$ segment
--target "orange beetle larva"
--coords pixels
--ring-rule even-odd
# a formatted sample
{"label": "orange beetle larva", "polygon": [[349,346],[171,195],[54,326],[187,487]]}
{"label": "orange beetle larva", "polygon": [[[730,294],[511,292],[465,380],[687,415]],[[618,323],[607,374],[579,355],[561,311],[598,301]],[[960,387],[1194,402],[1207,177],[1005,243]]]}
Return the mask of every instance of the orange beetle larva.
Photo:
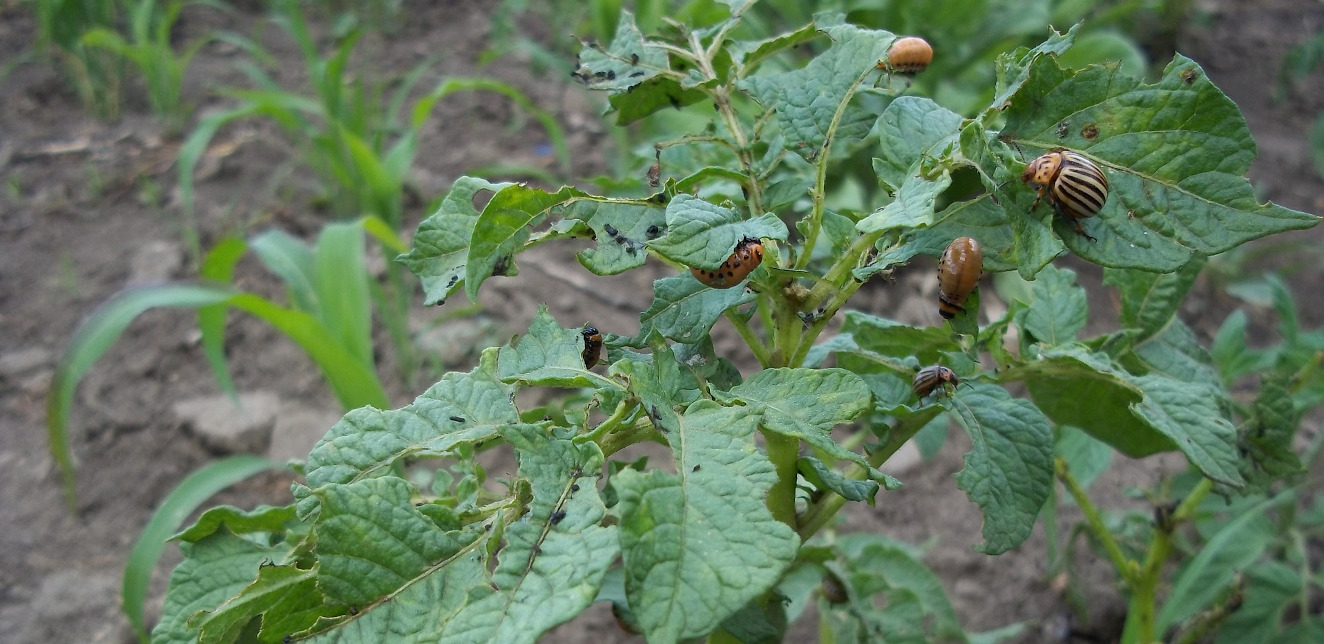
{"label": "orange beetle larva", "polygon": [[1056,149],[1038,157],[1027,165],[1021,176],[1023,182],[1035,188],[1037,193],[1032,209],[1046,196],[1059,212],[1072,219],[1078,233],[1094,241],[1093,237],[1085,232],[1079,220],[1091,217],[1099,213],[1107,200],[1109,189],[1107,177],[1098,166],[1085,156],[1065,149]]}
{"label": "orange beetle larva", "polygon": [[760,240],[753,238],[746,238],[737,245],[732,255],[716,270],[712,271],[691,267],[689,271],[702,283],[713,288],[730,288],[740,283],[761,263],[763,256],[763,247]]}
{"label": "orange beetle larva", "polygon": [[911,36],[896,39],[887,53],[887,64],[894,71],[899,73],[914,74],[923,70],[931,63],[933,56],[933,50],[929,43],[922,38]]}
{"label": "orange beetle larva", "polygon": [[935,365],[921,369],[915,376],[913,380],[913,392],[922,400],[941,387],[940,395],[946,395],[948,385],[954,387],[959,384],[959,378],[949,367]]}
{"label": "orange beetle larva", "polygon": [[946,319],[952,319],[958,313],[964,312],[963,304],[976,286],[982,273],[982,250],[978,241],[970,237],[960,237],[953,241],[944,251],[939,261],[938,277],[939,281],[939,314]]}

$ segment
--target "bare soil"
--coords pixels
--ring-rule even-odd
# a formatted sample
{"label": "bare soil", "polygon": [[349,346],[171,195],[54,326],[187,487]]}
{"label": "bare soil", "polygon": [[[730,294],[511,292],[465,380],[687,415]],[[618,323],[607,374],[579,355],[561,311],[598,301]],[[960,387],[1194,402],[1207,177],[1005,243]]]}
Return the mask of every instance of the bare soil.
{"label": "bare soil", "polygon": [[[105,123],[86,114],[51,65],[28,61],[0,80],[0,423],[0,642],[130,642],[133,638],[117,607],[120,576],[127,553],[155,505],[187,474],[215,457],[172,411],[174,401],[219,394],[198,343],[194,316],[177,310],[148,312],[88,373],[75,400],[70,431],[78,464],[76,509],[66,509],[45,435],[45,399],[54,366],[81,319],[126,285],[196,276],[184,245],[174,163],[179,148],[140,103],[130,100],[119,122]],[[978,554],[980,513],[953,484],[967,443],[957,434],[934,460],[898,472],[906,487],[847,513],[843,529],[876,531],[928,547],[928,561],[941,577],[965,625],[975,631],[1026,621],[1023,642],[1113,641],[1125,605],[1095,553],[1079,547],[1073,561],[1083,580],[1088,615],[1075,614],[1058,579],[1049,579],[1042,529],[1017,551],[996,558]],[[1324,30],[1324,4],[1292,0],[1206,0],[1170,43],[1155,43],[1152,54],[1164,61],[1174,47],[1194,59],[1242,107],[1261,151],[1250,175],[1262,197],[1305,212],[1324,213],[1324,183],[1313,167],[1306,132],[1324,106],[1324,75],[1318,72],[1274,98],[1279,66],[1289,48]],[[494,76],[521,88],[567,127],[577,177],[605,173],[610,137],[595,115],[597,103],[563,78],[532,71],[529,61],[509,56],[480,67],[479,57],[487,47],[494,1],[405,2],[405,19],[386,35],[369,34],[358,48],[378,68],[402,74],[427,57],[443,52],[431,76]],[[577,271],[570,247],[521,255],[521,276],[487,283],[479,316],[445,324],[432,337],[455,367],[467,357],[462,345],[500,342],[525,326],[541,302],[565,325],[590,320],[602,328],[633,334],[662,267],[608,279]],[[312,205],[312,178],[292,165],[296,153],[268,125],[249,123],[223,130],[198,180],[198,231],[205,249],[227,234],[251,234],[273,226],[310,238],[327,218]],[[421,202],[441,195],[454,179],[472,168],[507,163],[549,166],[537,125],[510,126],[516,109],[491,95],[459,95],[442,101],[427,128],[413,181]],[[310,361],[290,341],[262,323],[235,315],[227,329],[231,363],[239,389],[277,395],[286,426],[270,448],[274,458],[301,457],[338,416],[337,404]],[[180,24],[184,39],[219,28],[259,37],[281,60],[281,82],[297,87],[303,72],[298,49],[249,2],[232,14],[189,9]],[[226,104],[212,90],[242,83],[235,48],[216,43],[203,47],[189,75],[185,96],[206,111]],[[916,322],[931,318],[931,266],[918,262],[895,284],[866,291],[868,307]],[[1124,493],[1184,467],[1180,458],[1166,456],[1137,461],[1120,459],[1094,489],[1109,507],[1146,509]],[[1263,265],[1287,270],[1306,328],[1320,325],[1324,308],[1310,293],[1322,278],[1318,256],[1271,253]],[[30,50],[36,30],[22,3],[0,3],[0,70]],[[631,641],[600,605],[549,635],[546,642]],[[216,498],[245,507],[289,501],[289,477],[273,475],[249,480]],[[1234,304],[1205,286],[1188,318],[1206,338]],[[405,404],[428,383],[400,381],[383,338],[383,373],[395,403]],[[245,287],[278,296],[279,285],[247,259],[239,272]],[[154,612],[178,553],[170,551],[153,579]],[[1269,243],[1320,241],[1320,229],[1277,237]],[[787,641],[813,640],[815,618],[808,616]],[[415,322],[420,335],[437,313],[419,308]],[[411,223],[425,215],[423,203],[412,203]],[[1097,272],[1084,265],[1083,279],[1097,283]],[[1107,309],[1106,295],[1091,302]]]}

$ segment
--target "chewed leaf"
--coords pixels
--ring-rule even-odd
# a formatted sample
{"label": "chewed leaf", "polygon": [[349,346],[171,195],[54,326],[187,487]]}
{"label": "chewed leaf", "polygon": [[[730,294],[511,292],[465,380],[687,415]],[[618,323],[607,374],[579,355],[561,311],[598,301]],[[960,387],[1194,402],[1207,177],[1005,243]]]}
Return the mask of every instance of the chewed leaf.
{"label": "chewed leaf", "polygon": [[382,471],[406,456],[443,454],[457,445],[487,440],[495,436],[497,427],[518,422],[518,414],[511,400],[514,389],[500,382],[493,372],[495,365],[481,364],[469,373],[449,373],[412,403],[398,410],[383,411],[368,407],[351,411],[320,440],[309,455],[306,478],[309,488],[334,483],[346,483]]}
{"label": "chewed leaf", "polygon": [[442,303],[459,288],[464,277],[472,233],[480,213],[473,205],[474,196],[481,191],[499,191],[512,184],[504,183],[492,183],[472,177],[460,177],[455,183],[436,211],[420,223],[413,240],[413,249],[398,258],[421,282],[425,292],[424,304],[429,306]]}
{"label": "chewed leaf", "polygon": [[676,475],[656,470],[644,473],[629,469],[619,472],[612,481],[619,494],[620,539],[626,574],[625,586],[631,609],[651,642],[674,642],[708,633],[755,598],[771,588],[794,559],[800,541],[787,525],[774,519],[763,498],[776,480],[776,471],[753,441],[759,415],[742,408],[723,408],[705,399],[694,403],[681,418],[679,427],[668,436],[676,455]]}
{"label": "chewed leaf", "polygon": [[325,486],[314,492],[319,499],[321,512],[318,522],[318,559],[320,563],[318,585],[332,602],[350,605],[364,605],[395,591],[421,577],[431,573],[434,565],[455,555],[478,537],[481,531],[470,528],[468,532],[444,531],[410,503],[411,488],[407,482],[394,476],[361,480],[350,484]]}
{"label": "chewed leaf", "polygon": [[474,224],[465,271],[465,292],[470,301],[477,301],[478,290],[483,281],[492,276],[513,276],[518,274],[514,258],[532,234],[531,227],[546,219],[551,208],[564,203],[573,197],[583,197],[585,193],[569,187],[562,187],[557,193],[549,193],[539,189],[515,184],[505,188],[492,197]]}
{"label": "chewed leaf", "polygon": [[436,641],[534,643],[548,629],[569,620],[589,606],[597,595],[608,567],[620,556],[616,526],[600,526],[606,510],[594,480],[602,467],[603,455],[594,443],[579,444],[549,435],[545,430],[515,427],[504,435],[520,456],[519,476],[531,483],[533,495],[529,514],[507,527],[504,534],[507,543],[498,556],[498,564],[491,577],[490,586],[470,594],[469,601],[446,626]]}
{"label": "chewed leaf", "polygon": [[656,332],[667,338],[684,343],[693,343],[701,340],[724,311],[732,307],[754,301],[755,295],[743,289],[713,289],[702,284],[688,274],[657,279],[654,283],[654,300],[649,309],[641,314],[640,334],[633,343],[641,347],[651,333]]}
{"label": "chewed leaf", "polygon": [[752,220],[743,219],[736,211],[687,195],[677,195],[669,204],[666,213],[666,235],[648,243],[649,247],[664,257],[696,268],[715,270],[731,255],[738,243],[747,238],[759,239],[770,238],[782,241],[787,239],[788,229],[778,217],[769,213]]}
{"label": "chewed leaf", "polygon": [[986,541],[976,548],[987,554],[999,554],[1017,546],[1028,537],[1051,489],[1053,478],[1053,432],[1048,418],[1030,402],[1013,398],[1001,387],[975,382],[959,394],[953,405],[957,419],[970,437],[974,449],[965,455],[965,468],[957,474],[958,485],[979,505],[984,516],[982,532]]}
{"label": "chewed leaf", "polygon": [[[1314,226],[1319,218],[1272,204],[1259,204],[1244,175],[1255,155],[1255,145],[1238,107],[1208,80],[1200,66],[1178,54],[1156,84],[1145,84],[1120,72],[1116,66],[1092,66],[1077,72],[1061,69],[1051,57],[1040,57],[1031,64],[1029,77],[1012,100],[1002,138],[1016,141],[1027,153],[1061,147],[1080,152],[1102,167],[1111,185],[1108,200],[1099,215],[1084,222],[1087,232],[1099,239],[1095,242],[1068,232],[1062,239],[1072,251],[1099,265],[1157,271],[1175,271],[1191,254],[1212,255],[1269,234]],[[1070,228],[1060,221],[1058,231]]]}
{"label": "chewed leaf", "polygon": [[579,54],[579,64],[573,75],[591,89],[603,90],[619,93],[652,79],[669,69],[667,53],[662,47],[646,43],[643,35],[636,25],[631,12],[622,9],[613,41],[605,49],[597,43],[587,43]]}
{"label": "chewed leaf", "polygon": [[587,269],[598,275],[613,275],[643,265],[647,258],[646,243],[663,235],[666,231],[665,211],[659,207],[618,203],[596,200],[581,200],[573,203],[567,210],[565,217],[584,221],[593,231],[596,238],[596,247],[583,250],[577,254],[578,261]]}
{"label": "chewed leaf", "polygon": [[583,358],[584,340],[580,328],[562,328],[550,315],[543,304],[529,327],[528,333],[518,336],[498,351],[498,375],[503,381],[531,385],[570,387],[615,387],[617,383],[588,370]]}
{"label": "chewed leaf", "polygon": [[740,83],[740,87],[748,92],[766,108],[772,110],[787,139],[786,146],[812,163],[829,143],[847,108],[849,100],[860,81],[875,71],[875,66],[895,38],[889,31],[866,30],[850,25],[826,27],[822,31],[835,41],[833,47],[801,69],[775,74],[749,77]]}

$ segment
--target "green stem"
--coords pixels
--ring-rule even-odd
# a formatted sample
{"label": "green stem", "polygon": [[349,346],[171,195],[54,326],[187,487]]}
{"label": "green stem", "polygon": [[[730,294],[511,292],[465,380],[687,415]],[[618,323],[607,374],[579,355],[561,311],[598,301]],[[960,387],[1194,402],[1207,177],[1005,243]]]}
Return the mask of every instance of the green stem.
{"label": "green stem", "polygon": [[1055,470],[1057,478],[1062,482],[1083,513],[1090,531],[1103,546],[1111,562],[1121,578],[1129,584],[1133,582],[1135,563],[1127,558],[1116,541],[1106,527],[1101,514],[1071,473],[1065,460],[1057,456],[1055,460]]}
{"label": "green stem", "polygon": [[1127,577],[1131,591],[1126,631],[1134,633],[1138,642],[1153,642],[1156,623],[1157,590],[1161,577],[1162,570],[1173,548],[1172,530],[1182,522],[1191,519],[1203,498],[1213,489],[1213,481],[1205,477],[1192,490],[1173,513],[1169,526],[1156,526],[1144,563]]}
{"label": "green stem", "polygon": [[761,339],[757,336],[749,326],[747,321],[739,313],[728,310],[724,314],[754,354],[761,367],[766,368],[770,367],[770,357],[768,349]]}

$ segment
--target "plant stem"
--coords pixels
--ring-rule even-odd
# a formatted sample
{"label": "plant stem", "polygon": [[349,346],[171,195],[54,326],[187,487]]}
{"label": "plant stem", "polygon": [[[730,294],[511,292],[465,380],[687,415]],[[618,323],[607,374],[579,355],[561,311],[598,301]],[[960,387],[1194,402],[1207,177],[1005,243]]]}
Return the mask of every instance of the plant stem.
{"label": "plant stem", "polygon": [[1172,535],[1173,528],[1193,516],[1201,501],[1213,488],[1213,481],[1205,477],[1193,489],[1172,514],[1172,519],[1168,526],[1156,526],[1144,563],[1138,568],[1132,567],[1131,574],[1125,575],[1132,594],[1130,599],[1126,631],[1135,633],[1139,642],[1154,642],[1157,596],[1157,588],[1161,579],[1162,569],[1172,551],[1173,544]]}
{"label": "plant stem", "polygon": [[768,368],[770,364],[770,357],[768,349],[761,339],[757,336],[749,326],[747,321],[738,313],[728,310],[724,314],[754,354],[762,368]]}
{"label": "plant stem", "polygon": [[1090,531],[1103,546],[1111,562],[1121,578],[1129,584],[1133,579],[1135,562],[1128,559],[1105,525],[1101,514],[1071,473],[1065,460],[1058,456],[1055,460],[1055,470],[1057,478],[1062,482],[1083,513]]}

